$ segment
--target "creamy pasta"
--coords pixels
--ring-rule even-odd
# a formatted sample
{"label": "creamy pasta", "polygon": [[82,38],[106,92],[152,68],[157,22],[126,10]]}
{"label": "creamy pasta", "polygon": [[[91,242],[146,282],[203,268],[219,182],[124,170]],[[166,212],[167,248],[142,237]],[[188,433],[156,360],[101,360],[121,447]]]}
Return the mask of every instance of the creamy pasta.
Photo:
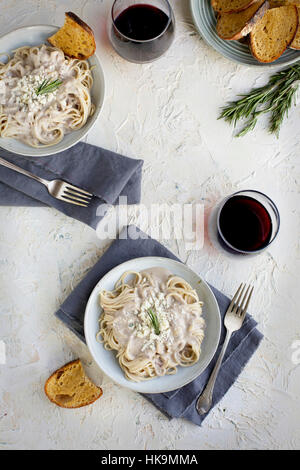
{"label": "creamy pasta", "polygon": [[[74,130],[80,129],[86,122],[88,118],[94,111],[94,106],[91,101],[90,91],[93,83],[91,69],[87,61],[67,58],[60,49],[45,45],[33,47],[25,46],[14,51],[14,55],[5,63],[0,62],[0,137],[9,137],[17,139],[33,147],[55,145],[63,139],[64,135]],[[52,92],[41,94],[37,93],[38,88],[47,81],[52,84],[56,79],[61,84]]]}
{"label": "creamy pasta", "polygon": [[162,268],[152,268],[139,272],[125,272],[116,285],[114,291],[103,291],[100,295],[100,304],[103,310],[100,320],[100,329],[96,339],[104,343],[105,349],[117,351],[117,356],[120,365],[128,379],[136,382],[170,374],[176,373],[178,366],[191,366],[197,362],[200,355],[205,323],[202,314],[202,304],[195,290],[183,279],[173,275],[168,271]]}

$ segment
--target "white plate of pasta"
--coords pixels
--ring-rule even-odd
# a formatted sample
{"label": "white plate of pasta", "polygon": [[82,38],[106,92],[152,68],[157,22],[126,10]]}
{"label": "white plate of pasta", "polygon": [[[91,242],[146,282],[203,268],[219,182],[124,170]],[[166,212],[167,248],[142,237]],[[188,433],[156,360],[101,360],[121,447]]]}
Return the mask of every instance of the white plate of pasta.
{"label": "white plate of pasta", "polygon": [[[44,25],[39,25],[20,28],[0,37],[0,147],[11,152],[25,156],[40,157],[59,153],[71,147],[84,138],[95,123],[102,108],[105,90],[104,75],[100,62],[95,54],[86,61],[81,61],[69,58],[60,50],[47,43],[47,39],[57,31],[59,27]],[[44,88],[50,85],[55,87],[51,93]]]}
{"label": "white plate of pasta", "polygon": [[114,268],[103,277],[94,288],[86,307],[84,325],[85,336],[88,347],[95,361],[105,374],[118,384],[141,393],[161,393],[175,390],[189,383],[204,371],[212,359],[219,343],[221,327],[219,307],[213,292],[203,279],[184,264],[167,258],[155,257],[144,257],[128,261]]}

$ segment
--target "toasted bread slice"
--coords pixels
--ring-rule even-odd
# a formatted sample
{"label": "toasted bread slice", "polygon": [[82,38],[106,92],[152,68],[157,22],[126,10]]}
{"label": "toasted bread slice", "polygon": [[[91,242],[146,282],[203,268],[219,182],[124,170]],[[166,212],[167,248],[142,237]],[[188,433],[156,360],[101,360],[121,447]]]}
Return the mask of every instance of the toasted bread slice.
{"label": "toasted bread slice", "polygon": [[258,0],[211,0],[211,3],[214,10],[219,13],[228,13],[241,11],[247,8],[251,5],[257,1]]}
{"label": "toasted bread slice", "polygon": [[257,60],[261,62],[268,63],[272,62],[279,58],[290,44],[291,44],[296,34],[298,26],[298,14],[296,6],[283,6],[278,8],[269,9],[261,20],[254,27],[250,34],[250,43],[252,53]]}
{"label": "toasted bread slice", "polygon": [[248,35],[254,27],[257,22],[261,19],[269,8],[269,4],[268,0],[259,0],[254,4],[247,8],[247,9],[240,12],[226,13],[219,15],[216,28],[218,34],[220,38],[227,40],[238,40]]}
{"label": "toasted bread slice", "polygon": [[300,50],[300,8],[297,7],[298,17],[298,26],[296,34],[290,46],[290,48]]}
{"label": "toasted bread slice", "polygon": [[270,8],[274,8],[282,6],[289,6],[287,5],[299,6],[300,8],[300,0],[270,0]]}
{"label": "toasted bread slice", "polygon": [[270,0],[270,8],[276,8],[281,6],[285,6],[287,4],[287,0]]}
{"label": "toasted bread slice", "polygon": [[86,376],[80,360],[79,359],[68,363],[57,370],[49,377],[45,384],[45,392],[50,401],[63,408],[79,408],[90,404],[97,400],[102,394],[102,389],[93,384],[87,376]]}
{"label": "toasted bread slice", "polygon": [[93,32],[91,28],[78,17],[78,16],[71,12],[67,12],[65,15],[65,22],[63,27],[59,29],[57,33],[48,38],[48,42],[55,47],[59,48],[69,57],[82,60],[86,60],[95,53],[96,45]]}

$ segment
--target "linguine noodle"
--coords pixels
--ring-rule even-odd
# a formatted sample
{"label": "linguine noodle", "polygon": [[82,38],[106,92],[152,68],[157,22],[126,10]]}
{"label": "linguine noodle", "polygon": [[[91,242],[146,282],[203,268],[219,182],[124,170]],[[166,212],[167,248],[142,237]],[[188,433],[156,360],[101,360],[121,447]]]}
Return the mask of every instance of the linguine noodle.
{"label": "linguine noodle", "polygon": [[[60,49],[45,45],[33,47],[25,46],[17,49],[7,63],[0,62],[0,137],[8,137],[17,139],[33,147],[46,146],[52,146],[60,142],[66,133],[82,128],[89,117],[94,111],[94,106],[91,101],[90,91],[93,84],[92,74],[88,62],[66,57]],[[46,80],[50,83],[56,80],[62,82],[58,88],[51,93],[38,95],[36,92],[39,86]]]}
{"label": "linguine noodle", "polygon": [[[128,379],[136,382],[170,374],[176,373],[178,366],[191,366],[198,361],[201,350],[201,345],[204,335],[204,320],[202,316],[202,304],[195,290],[183,279],[173,275],[163,268],[152,268],[141,272],[125,272],[117,283],[113,291],[102,291],[100,295],[100,304],[103,310],[100,320],[100,330],[97,335],[97,339],[102,342],[107,350],[115,350],[121,367]],[[157,325],[151,321],[150,311],[155,314]],[[158,325],[159,331],[154,328]]]}

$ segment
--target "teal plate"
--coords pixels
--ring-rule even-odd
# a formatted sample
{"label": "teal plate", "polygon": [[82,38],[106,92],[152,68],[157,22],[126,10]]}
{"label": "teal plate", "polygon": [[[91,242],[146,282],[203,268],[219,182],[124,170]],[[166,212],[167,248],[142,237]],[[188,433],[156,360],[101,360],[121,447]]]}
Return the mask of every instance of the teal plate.
{"label": "teal plate", "polygon": [[237,63],[249,66],[282,66],[292,64],[300,59],[300,52],[292,49],[287,49],[281,57],[275,61],[268,64],[259,62],[253,57],[247,44],[244,44],[238,41],[226,41],[219,38],[216,32],[216,18],[210,0],[190,0],[191,10],[195,25],[205,42],[207,43],[226,58]]}

